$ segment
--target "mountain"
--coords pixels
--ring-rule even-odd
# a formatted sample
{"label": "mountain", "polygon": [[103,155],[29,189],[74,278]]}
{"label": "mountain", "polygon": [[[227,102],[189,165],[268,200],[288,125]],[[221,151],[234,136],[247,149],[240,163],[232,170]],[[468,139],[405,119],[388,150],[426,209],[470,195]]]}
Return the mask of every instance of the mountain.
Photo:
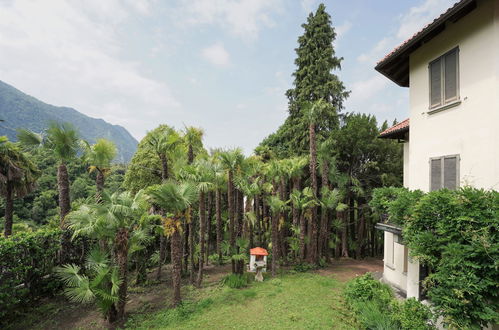
{"label": "mountain", "polygon": [[90,143],[94,143],[99,138],[105,138],[114,142],[118,149],[118,154],[115,161],[121,163],[126,163],[131,159],[136,150],[138,142],[123,126],[109,124],[103,120],[89,117],[79,112],[72,108],[64,107],[58,107],[50,105],[36,99],[1,81],[0,82],[0,119],[4,120],[0,124],[0,136],[5,135],[12,141],[16,141],[16,129],[21,128],[29,129],[35,132],[42,132],[48,125],[49,121],[68,122],[74,125],[78,130],[81,137]]}

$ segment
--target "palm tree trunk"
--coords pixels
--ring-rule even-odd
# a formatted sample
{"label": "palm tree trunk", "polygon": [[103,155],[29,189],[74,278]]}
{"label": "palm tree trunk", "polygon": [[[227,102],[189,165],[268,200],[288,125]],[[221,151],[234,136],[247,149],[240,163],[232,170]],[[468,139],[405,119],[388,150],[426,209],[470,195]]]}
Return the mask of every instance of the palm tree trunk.
{"label": "palm tree trunk", "polygon": [[[321,207],[321,213],[320,228],[318,249],[319,253],[319,258],[325,257],[328,247],[328,243],[327,241],[329,236],[328,231],[328,211],[326,207]],[[329,182],[328,177],[329,169],[329,165],[327,160],[323,160],[322,165],[322,174],[321,178],[322,182],[322,187],[329,188]]]}
{"label": "palm tree trunk", "polygon": [[221,205],[221,193],[220,189],[217,189],[216,192],[216,241],[217,239],[216,244],[217,253],[219,257],[219,264],[222,264],[222,253],[221,249],[222,235],[222,226]]}
{"label": "palm tree trunk", "polygon": [[207,202],[207,212],[205,224],[206,224],[206,238],[205,259],[205,263],[207,266],[209,262],[210,248],[210,240],[212,228],[211,222],[212,218],[213,208],[213,193],[211,190],[209,193],[208,191]]}
{"label": "palm tree trunk", "polygon": [[[230,254],[232,255],[235,250],[235,245],[236,241],[235,236],[235,223],[234,214],[235,216],[234,208],[234,204],[233,181],[233,172],[229,169],[228,176],[228,198],[229,220],[229,224],[230,244],[231,250]],[[236,273],[235,264],[234,260],[232,260],[232,273]]]}
{"label": "palm tree trunk", "polygon": [[299,237],[300,255],[300,260],[302,263],[305,259],[305,246],[306,226],[306,220],[304,214],[301,214],[300,219],[300,233]]}
{"label": "palm tree trunk", "polygon": [[340,213],[341,215],[342,222],[341,237],[341,256],[344,257],[349,257],[348,244],[348,224],[347,215],[345,211],[344,211]]}
{"label": "palm tree trunk", "polygon": [[13,217],[13,185],[12,181],[8,180],[7,179],[5,194],[5,221],[4,236],[7,237],[11,235],[12,235]]}
{"label": "palm tree trunk", "polygon": [[272,215],[272,230],[271,234],[272,244],[272,276],[274,277],[276,274],[278,265],[279,253],[279,244],[278,240],[279,236],[278,227],[279,218],[279,214],[274,214],[276,215]]}
{"label": "palm tree trunk", "polygon": [[204,255],[205,251],[206,219],[205,194],[202,190],[199,194],[199,219],[200,223],[199,240],[200,247],[199,262],[199,266],[197,279],[196,286],[200,288],[202,281],[203,275]]}
{"label": "palm tree trunk", "polygon": [[120,228],[116,235],[116,243],[115,254],[117,259],[117,263],[118,267],[120,280],[122,281],[119,287],[118,292],[117,313],[117,319],[121,321],[124,320],[125,312],[125,308],[127,296],[127,290],[128,282],[127,284],[128,262],[128,245],[129,233],[126,228]]}
{"label": "palm tree trunk", "polygon": [[[315,124],[310,122],[309,129],[309,135],[310,157],[310,162],[309,166],[310,170],[311,186],[314,196],[317,197],[317,190],[318,186],[317,181],[317,156]],[[308,253],[308,261],[311,263],[317,263],[317,209],[314,205],[312,208],[312,214],[310,218],[311,223],[309,237],[310,239]]]}
{"label": "palm tree trunk", "polygon": [[[190,222],[187,223],[188,237],[189,259],[190,269],[189,278],[191,283],[195,285],[195,261],[194,259],[195,247],[194,226],[192,217],[190,217]],[[191,209],[187,212],[192,213]]]}
{"label": "palm tree trunk", "polygon": [[96,180],[96,191],[97,189],[96,198],[97,203],[100,203],[102,199],[102,193],[104,189],[105,179],[103,172],[99,169],[97,169]]}
{"label": "palm tree trunk", "polygon": [[[293,226],[297,226],[300,225],[300,210],[295,207],[293,207],[292,210],[292,218]],[[295,177],[294,179],[293,177],[293,190],[295,190],[299,191],[300,189],[300,179],[299,177]]]}
{"label": "palm tree trunk", "polygon": [[182,249],[181,244],[181,236],[179,231],[176,227],[171,237],[171,248],[172,270],[172,277],[173,299],[173,307],[177,307],[181,300],[181,295],[180,291],[181,287],[181,268],[182,258],[181,253]]}
{"label": "palm tree trunk", "polygon": [[69,180],[67,168],[65,164],[61,163],[58,167],[58,171],[57,175],[59,195],[60,219],[60,225],[63,230],[66,226],[64,222],[65,216],[69,213],[71,208],[70,203],[70,193]]}
{"label": "palm tree trunk", "polygon": [[162,232],[160,235],[159,258],[159,263],[156,276],[156,278],[159,282],[161,279],[162,265],[163,265],[166,255],[166,244],[167,244],[165,235]]}
{"label": "palm tree trunk", "polygon": [[167,158],[165,154],[160,154],[159,157],[161,162],[162,170],[161,168],[162,180],[163,182],[167,180],[168,178],[168,162]]}
{"label": "palm tree trunk", "polygon": [[356,255],[358,259],[362,258],[362,254],[364,245],[365,227],[365,214],[364,210],[359,210],[359,221],[358,228],[357,233],[358,231],[357,244]]}

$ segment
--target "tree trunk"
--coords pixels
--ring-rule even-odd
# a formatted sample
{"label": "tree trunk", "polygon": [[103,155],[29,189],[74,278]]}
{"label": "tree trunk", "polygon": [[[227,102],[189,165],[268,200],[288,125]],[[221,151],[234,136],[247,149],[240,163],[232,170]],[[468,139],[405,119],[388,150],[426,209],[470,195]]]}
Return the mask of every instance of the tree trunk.
{"label": "tree trunk", "polygon": [[[293,226],[299,226],[300,224],[300,210],[294,207],[293,206],[292,213],[292,220]],[[300,190],[300,179],[299,177],[295,177],[294,179],[293,177],[293,190],[301,191]]]}
{"label": "tree trunk", "polygon": [[[229,220],[229,224],[230,244],[231,250],[229,254],[232,255],[235,251],[235,242],[236,244],[235,233],[234,204],[233,179],[233,172],[229,169],[228,176],[228,198]],[[236,274],[235,263],[232,259],[232,272]]]}
{"label": "tree trunk", "polygon": [[206,238],[205,259],[205,263],[207,266],[209,262],[210,250],[210,240],[212,228],[211,222],[212,218],[213,208],[213,193],[211,190],[209,193],[208,191],[207,202],[206,213],[207,212],[205,224],[206,224]]}
{"label": "tree trunk", "polygon": [[13,217],[13,185],[12,181],[8,180],[6,184],[5,197],[5,221],[4,236],[7,237],[11,235],[12,235]]}
{"label": "tree trunk", "polygon": [[272,215],[272,230],[271,234],[272,244],[272,276],[274,277],[276,274],[278,265],[279,253],[279,244],[278,239],[279,235],[278,230],[279,214],[274,214],[276,215]]}
{"label": "tree trunk", "polygon": [[119,299],[117,303],[117,319],[120,321],[124,320],[125,312],[125,308],[127,297],[127,288],[128,284],[127,280],[128,264],[128,244],[129,234],[127,228],[120,228],[116,235],[116,239],[115,256],[116,256],[119,273],[120,280],[122,281],[118,289],[118,297]]}
{"label": "tree trunk", "polygon": [[166,255],[166,244],[167,244],[165,235],[162,232],[160,235],[159,260],[159,263],[156,276],[156,278],[159,282],[161,279],[162,265],[163,265]]}
{"label": "tree trunk", "polygon": [[349,257],[348,244],[348,223],[346,211],[340,212],[342,221],[341,238],[341,256],[344,257]]}
{"label": "tree trunk", "polygon": [[305,259],[305,246],[306,226],[306,220],[303,213],[302,215],[301,213],[300,220],[300,233],[299,237],[300,255],[300,260],[302,263]]}
{"label": "tree trunk", "polygon": [[[326,207],[321,207],[321,215],[320,226],[319,241],[318,248],[319,254],[319,258],[325,257],[328,247],[328,241],[327,243],[328,237],[328,211]],[[329,182],[328,178],[329,166],[327,160],[323,160],[322,165],[322,177],[321,175],[322,183],[322,187],[325,187],[329,189]]]}
{"label": "tree trunk", "polygon": [[69,180],[67,168],[65,164],[61,163],[58,167],[58,171],[57,175],[59,195],[60,219],[60,225],[62,229],[66,228],[66,225],[64,221],[66,215],[70,212],[71,208],[70,203],[70,193]]}
{"label": "tree trunk", "polygon": [[[193,217],[190,217],[190,221],[187,223],[188,237],[188,245],[189,251],[188,255],[190,268],[189,278],[191,283],[194,285],[195,283],[195,269],[196,269],[194,256],[195,252],[195,243],[194,228]],[[191,210],[187,211],[191,214],[193,214]]]}
{"label": "tree trunk", "polygon": [[359,210],[359,218],[358,231],[357,229],[358,234],[357,241],[357,249],[356,254],[357,258],[361,258],[363,253],[365,230],[365,215],[363,210]]}
{"label": "tree trunk", "polygon": [[[314,196],[317,197],[317,154],[316,143],[315,124],[310,123],[309,128],[310,152],[310,170],[311,186]],[[311,224],[311,231],[309,234],[310,239],[308,253],[308,261],[311,263],[317,263],[317,209],[316,206],[312,207],[312,213],[310,218]]]}
{"label": "tree trunk", "polygon": [[202,282],[203,274],[204,259],[205,247],[206,223],[206,216],[205,193],[201,191],[199,194],[199,222],[200,220],[199,226],[200,228],[199,233],[199,237],[200,251],[198,260],[199,262],[198,273],[196,285],[198,287],[200,287]]}
{"label": "tree trunk", "polygon": [[159,156],[161,163],[162,168],[161,169],[162,180],[163,182],[167,180],[168,178],[168,162],[167,158],[165,154],[159,154]]}
{"label": "tree trunk", "polygon": [[221,249],[222,235],[222,226],[221,205],[221,193],[220,189],[217,189],[216,192],[216,247],[219,260],[219,264],[222,264],[222,253]]}
{"label": "tree trunk", "polygon": [[178,228],[175,229],[171,237],[171,248],[172,270],[172,277],[173,299],[173,307],[177,307],[181,300],[181,295],[180,291],[181,287],[181,265],[182,261],[181,250],[182,250],[181,243],[181,235]]}
{"label": "tree trunk", "polygon": [[102,200],[102,195],[104,188],[105,180],[104,173],[99,169],[97,169],[96,178],[96,199],[97,203],[100,203]]}

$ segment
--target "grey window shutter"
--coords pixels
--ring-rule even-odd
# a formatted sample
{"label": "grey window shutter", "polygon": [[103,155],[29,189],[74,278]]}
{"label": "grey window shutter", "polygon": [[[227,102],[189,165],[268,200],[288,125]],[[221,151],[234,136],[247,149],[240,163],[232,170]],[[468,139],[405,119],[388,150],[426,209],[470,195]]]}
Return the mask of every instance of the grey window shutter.
{"label": "grey window shutter", "polygon": [[435,107],[442,104],[442,84],[441,65],[442,59],[438,59],[430,64],[430,97],[431,107]]}
{"label": "grey window shutter", "polygon": [[432,159],[430,162],[430,191],[432,191],[437,190],[442,188],[442,176],[441,159]]}
{"label": "grey window shutter", "polygon": [[456,189],[458,185],[457,184],[457,179],[458,167],[457,169],[458,163],[457,158],[458,157],[455,156],[451,157],[445,157],[444,160],[444,188],[451,189]]}
{"label": "grey window shutter", "polygon": [[445,57],[445,80],[444,78],[445,84],[445,102],[451,101],[457,98],[458,79],[457,66],[457,49],[456,49],[449,53]]}

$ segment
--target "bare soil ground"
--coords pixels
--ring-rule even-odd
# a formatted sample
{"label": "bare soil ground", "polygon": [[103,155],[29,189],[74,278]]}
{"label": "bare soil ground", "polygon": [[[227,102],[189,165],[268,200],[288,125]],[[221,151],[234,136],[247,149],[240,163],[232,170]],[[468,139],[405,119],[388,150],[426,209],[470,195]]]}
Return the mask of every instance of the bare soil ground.
{"label": "bare soil ground", "polygon": [[[100,312],[94,306],[85,306],[69,303],[62,295],[57,297],[45,299],[38,306],[17,322],[8,326],[9,329],[107,329],[107,324],[103,320]],[[156,270],[149,272],[150,285],[142,286],[133,286],[129,288],[129,300],[127,304],[127,315],[150,313],[169,307],[171,299],[170,270],[168,266],[163,271],[163,277],[161,282],[155,281]],[[381,273],[383,268],[382,261],[375,259],[358,260],[350,259],[333,260],[329,266],[315,272],[320,275],[331,277],[343,282],[368,272]],[[230,272],[230,265],[220,266],[208,265],[205,269],[204,286],[216,285],[222,278]],[[186,277],[182,290],[184,295],[188,290],[192,290]]]}

